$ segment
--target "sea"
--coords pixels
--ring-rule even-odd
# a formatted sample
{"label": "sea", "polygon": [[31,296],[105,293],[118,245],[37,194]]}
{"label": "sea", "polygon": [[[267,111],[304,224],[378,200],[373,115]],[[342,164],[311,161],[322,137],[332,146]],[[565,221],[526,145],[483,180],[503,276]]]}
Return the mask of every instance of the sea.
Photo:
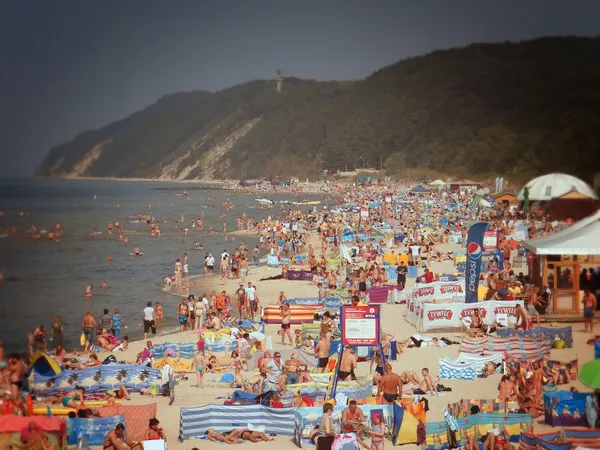
{"label": "sea", "polygon": [[[167,333],[176,331],[175,310],[181,298],[164,291],[163,276],[172,274],[175,260],[188,253],[190,273],[193,277],[203,276],[203,262],[207,251],[219,256],[225,250],[231,253],[243,241],[251,250],[258,242],[258,238],[237,236],[234,242],[229,235],[227,243],[222,232],[222,223],[226,222],[228,232],[238,229],[236,219],[244,213],[258,220],[281,212],[278,204],[268,209],[258,209],[256,199],[264,195],[221,189],[213,185],[154,182],[124,182],[108,180],[67,180],[32,178],[0,178],[0,230],[0,269],[5,279],[0,282],[0,340],[4,342],[7,352],[24,352],[27,347],[27,333],[42,324],[49,330],[54,316],[59,315],[64,325],[66,350],[79,348],[82,320],[88,310],[92,310],[97,320],[105,307],[111,311],[118,306],[128,329],[123,331],[133,340],[142,338],[142,310],[148,301],[161,302],[165,312],[164,327],[158,332]],[[45,234],[37,241],[24,231],[34,226],[39,230],[53,230],[56,224],[62,224],[63,234],[58,243],[49,242]],[[131,217],[147,213],[160,221],[162,237],[151,238],[148,224],[130,222]],[[129,240],[127,244],[106,233],[108,221],[122,225]],[[290,194],[267,195],[272,200],[322,200],[325,206],[327,200],[314,194],[294,197]],[[191,228],[190,221],[204,215],[204,232]],[[190,232],[186,236],[174,227],[183,215]],[[85,297],[84,293],[89,282],[94,284],[93,297]],[[228,211],[221,210],[221,204],[230,200],[235,207]],[[132,257],[133,246],[140,246],[143,257]],[[193,250],[196,239],[204,246],[204,250]],[[311,206],[293,207],[307,213]],[[205,232],[211,226],[217,231],[213,235]],[[103,234],[91,236],[93,228]],[[18,229],[18,236],[11,235],[13,229]],[[109,288],[101,288],[103,279]]]}

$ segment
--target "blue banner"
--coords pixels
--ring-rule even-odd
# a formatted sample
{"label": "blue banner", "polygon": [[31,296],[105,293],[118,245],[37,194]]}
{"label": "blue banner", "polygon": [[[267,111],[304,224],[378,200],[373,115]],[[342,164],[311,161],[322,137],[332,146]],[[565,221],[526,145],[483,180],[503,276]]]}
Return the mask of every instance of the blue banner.
{"label": "blue banner", "polygon": [[466,249],[467,257],[465,275],[465,290],[466,294],[465,303],[476,303],[478,300],[478,288],[481,269],[481,260],[483,256],[483,241],[485,233],[488,227],[488,223],[475,223],[469,230]]}

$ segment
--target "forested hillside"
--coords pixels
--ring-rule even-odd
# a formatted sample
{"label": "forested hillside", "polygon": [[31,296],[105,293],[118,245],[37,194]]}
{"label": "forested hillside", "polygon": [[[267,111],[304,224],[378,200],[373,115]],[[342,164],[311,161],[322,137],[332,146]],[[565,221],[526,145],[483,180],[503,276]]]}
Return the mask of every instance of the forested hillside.
{"label": "forested hillside", "polygon": [[513,173],[533,175],[558,170],[590,179],[597,170],[600,144],[600,38],[556,37],[517,43],[474,44],[464,48],[440,51],[398,62],[356,82],[324,82],[285,78],[283,92],[277,94],[274,80],[253,81],[214,93],[194,92],[169,95],[142,111],[98,130],[82,133],[71,142],[52,148],[38,170],[38,175],[49,176],[149,177],[169,179],[191,179],[287,176],[318,178],[323,169],[341,169],[365,165],[376,167],[384,166],[390,175],[411,168],[429,169],[468,176]]}

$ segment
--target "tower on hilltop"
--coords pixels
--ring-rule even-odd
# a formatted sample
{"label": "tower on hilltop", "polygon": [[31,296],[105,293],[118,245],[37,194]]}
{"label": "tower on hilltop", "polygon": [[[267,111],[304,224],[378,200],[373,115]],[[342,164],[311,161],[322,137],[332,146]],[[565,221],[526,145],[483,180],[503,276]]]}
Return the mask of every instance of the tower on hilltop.
{"label": "tower on hilltop", "polygon": [[283,83],[282,70],[281,68],[277,70],[277,75],[275,79],[276,81],[276,88],[277,92],[281,92],[282,91]]}

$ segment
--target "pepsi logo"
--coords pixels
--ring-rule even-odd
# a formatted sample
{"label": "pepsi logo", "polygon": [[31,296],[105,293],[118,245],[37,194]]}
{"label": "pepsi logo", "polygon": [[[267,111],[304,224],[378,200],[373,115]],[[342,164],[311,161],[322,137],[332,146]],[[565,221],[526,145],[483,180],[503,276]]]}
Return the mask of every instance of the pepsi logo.
{"label": "pepsi logo", "polygon": [[467,249],[467,254],[472,258],[470,259],[476,260],[480,259],[482,255],[482,250],[481,246],[477,243],[476,242],[472,242],[468,244]]}

